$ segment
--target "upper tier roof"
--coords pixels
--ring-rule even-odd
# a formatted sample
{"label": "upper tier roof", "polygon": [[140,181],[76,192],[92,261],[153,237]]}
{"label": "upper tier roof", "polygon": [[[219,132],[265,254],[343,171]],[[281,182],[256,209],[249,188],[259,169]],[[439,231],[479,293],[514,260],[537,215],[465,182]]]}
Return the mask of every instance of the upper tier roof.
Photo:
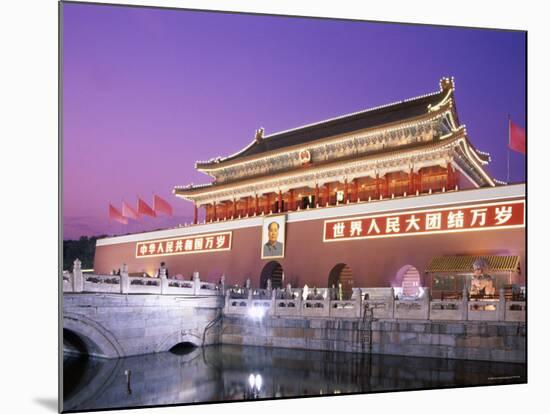
{"label": "upper tier roof", "polygon": [[453,88],[453,81],[447,77],[440,80],[440,91],[386,105],[349,114],[266,136],[257,135],[255,140],[241,151],[225,158],[219,158],[204,162],[196,162],[196,168],[200,170],[214,168],[227,163],[277,150],[282,148],[310,142],[337,135],[398,122],[428,114],[430,106],[434,106],[441,102]]}

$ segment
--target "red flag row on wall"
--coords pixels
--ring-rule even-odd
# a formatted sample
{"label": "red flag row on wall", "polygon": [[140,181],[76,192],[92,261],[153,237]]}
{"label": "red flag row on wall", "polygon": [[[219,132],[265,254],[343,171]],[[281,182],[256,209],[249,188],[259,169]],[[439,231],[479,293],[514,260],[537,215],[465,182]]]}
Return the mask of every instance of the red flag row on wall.
{"label": "red flag row on wall", "polygon": [[119,210],[110,203],[109,204],[109,218],[123,224],[128,224],[128,218],[138,220],[143,215],[155,217],[160,213],[172,216],[173,212],[172,206],[164,199],[154,194],[153,203],[153,208],[150,207],[145,201],[138,197],[137,210],[132,207],[123,200],[122,207],[122,211]]}

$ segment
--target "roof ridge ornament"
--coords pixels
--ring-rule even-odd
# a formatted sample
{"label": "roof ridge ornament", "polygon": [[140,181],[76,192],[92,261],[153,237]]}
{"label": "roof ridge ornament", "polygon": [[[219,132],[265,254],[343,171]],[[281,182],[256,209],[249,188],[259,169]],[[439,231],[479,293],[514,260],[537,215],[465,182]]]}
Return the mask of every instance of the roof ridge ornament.
{"label": "roof ridge ornament", "polygon": [[255,131],[255,141],[257,142],[261,142],[264,137],[264,129],[265,128],[261,127]]}
{"label": "roof ridge ornament", "polygon": [[442,77],[439,82],[441,91],[448,90],[454,90],[455,88],[454,77]]}
{"label": "roof ridge ornament", "polygon": [[454,77],[444,77],[439,80],[440,92],[446,92],[444,97],[441,101],[434,105],[430,104],[427,106],[429,112],[433,112],[437,111],[441,108],[446,104],[449,104],[449,109],[452,108],[452,94],[455,89]]}

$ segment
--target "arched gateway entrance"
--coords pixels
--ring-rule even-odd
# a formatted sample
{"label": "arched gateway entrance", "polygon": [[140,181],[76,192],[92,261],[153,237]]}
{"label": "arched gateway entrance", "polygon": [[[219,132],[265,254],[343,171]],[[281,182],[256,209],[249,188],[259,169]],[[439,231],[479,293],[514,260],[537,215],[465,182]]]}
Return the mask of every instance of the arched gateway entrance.
{"label": "arched gateway entrance", "polygon": [[276,261],[271,261],[266,264],[263,269],[261,274],[260,281],[260,287],[264,289],[267,288],[267,280],[271,279],[272,288],[283,288],[283,270],[281,265]]}
{"label": "arched gateway entrance", "polygon": [[352,295],[353,281],[353,276],[350,267],[344,263],[340,263],[333,267],[329,274],[328,283],[328,287],[330,288],[334,287],[338,293],[338,285],[341,284],[342,290],[342,299],[346,300],[350,299]]}

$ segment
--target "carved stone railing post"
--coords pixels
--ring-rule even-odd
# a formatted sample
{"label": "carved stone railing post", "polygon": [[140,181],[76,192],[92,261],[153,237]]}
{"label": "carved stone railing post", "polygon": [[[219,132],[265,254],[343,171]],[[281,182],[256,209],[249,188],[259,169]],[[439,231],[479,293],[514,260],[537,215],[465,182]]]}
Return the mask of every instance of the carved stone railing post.
{"label": "carved stone railing post", "polygon": [[302,316],[303,310],[302,311],[303,301],[303,290],[304,289],[300,288],[298,290],[298,296],[297,300],[298,300],[297,306],[299,313],[299,314],[297,315]]}
{"label": "carved stone railing post", "polygon": [[331,299],[331,292],[330,288],[327,288],[327,293],[325,298],[324,296],[323,307],[323,316],[329,317],[328,316],[330,315]]}
{"label": "carved stone railing post", "polygon": [[499,291],[499,296],[498,309],[497,307],[498,313],[498,320],[500,321],[504,321],[505,319],[506,303],[505,296],[505,292],[503,288],[502,287]]}
{"label": "carved stone railing post", "polygon": [[225,285],[226,277],[223,273],[220,280],[221,284],[220,288],[221,290],[220,294],[223,295],[225,295]]}
{"label": "carved stone railing post", "polygon": [[245,281],[245,292],[247,299],[249,302],[247,306],[249,306],[251,305],[250,300],[251,302],[252,296],[251,282],[250,278],[247,278]]}
{"label": "carved stone railing post", "polygon": [[271,316],[275,315],[276,305],[276,301],[277,291],[276,289],[272,289],[271,292],[271,304],[269,313]]}
{"label": "carved stone railing post", "polygon": [[130,283],[128,269],[127,265],[124,262],[120,273],[120,284],[121,294],[125,294],[129,293],[130,285]]}
{"label": "carved stone railing post", "polygon": [[424,316],[426,320],[429,320],[430,314],[430,291],[428,287],[424,287],[425,292],[423,297],[423,301],[422,305],[424,309]]}
{"label": "carved stone railing post", "polygon": [[201,285],[200,276],[198,271],[194,271],[196,272],[193,272],[193,283],[194,295],[200,294],[199,293]]}
{"label": "carved stone railing post", "polygon": [[163,265],[159,270],[159,274],[161,291],[161,295],[167,294],[168,292],[169,282],[166,273],[166,269]]}
{"label": "carved stone railing post", "polygon": [[389,304],[388,304],[390,311],[390,318],[393,319],[395,314],[395,292],[393,287],[391,287],[390,292]]}
{"label": "carved stone railing post", "polygon": [[231,291],[229,288],[225,293],[225,313],[228,313],[230,308],[231,296]]}
{"label": "carved stone railing post", "polygon": [[354,304],[355,308],[355,316],[359,318],[361,318],[362,306],[362,297],[360,288],[355,296]]}
{"label": "carved stone railing post", "polygon": [[469,300],[468,293],[468,289],[466,284],[465,283],[463,288],[462,295],[462,312],[461,319],[465,321],[468,320],[468,310]]}
{"label": "carved stone railing post", "polygon": [[82,292],[84,289],[84,279],[83,274],[81,268],[81,262],[78,258],[74,261],[73,266],[73,276],[72,280],[73,284],[73,292]]}
{"label": "carved stone railing post", "polygon": [[277,315],[278,313],[277,303],[276,300],[281,297],[281,288],[277,288],[275,289],[274,289],[272,294],[272,298],[275,298],[275,301],[272,300],[273,306],[274,306],[272,310],[272,315]]}
{"label": "carved stone railing post", "polygon": [[271,297],[272,287],[272,283],[271,278],[268,278],[267,283],[267,287],[266,285],[267,290],[267,294],[270,298]]}

